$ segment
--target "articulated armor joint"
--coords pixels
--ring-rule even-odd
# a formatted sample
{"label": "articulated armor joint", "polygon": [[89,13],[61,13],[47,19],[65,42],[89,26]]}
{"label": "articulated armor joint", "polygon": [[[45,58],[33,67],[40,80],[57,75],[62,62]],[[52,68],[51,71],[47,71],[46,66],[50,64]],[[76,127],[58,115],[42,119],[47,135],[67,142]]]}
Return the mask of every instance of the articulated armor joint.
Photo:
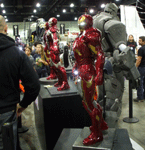
{"label": "articulated armor joint", "polygon": [[126,79],[131,80],[132,80],[132,84],[133,88],[136,86],[138,86],[138,83],[140,79],[140,74],[135,65],[135,57],[133,53],[132,52],[129,47],[125,47],[127,48],[125,49],[119,54],[118,59],[118,60],[120,64],[120,66],[123,71],[124,75],[126,78]]}
{"label": "articulated armor joint", "polygon": [[125,70],[129,70],[134,66],[135,62],[135,57],[130,49],[130,47],[126,47],[118,56],[118,60],[122,69]]}

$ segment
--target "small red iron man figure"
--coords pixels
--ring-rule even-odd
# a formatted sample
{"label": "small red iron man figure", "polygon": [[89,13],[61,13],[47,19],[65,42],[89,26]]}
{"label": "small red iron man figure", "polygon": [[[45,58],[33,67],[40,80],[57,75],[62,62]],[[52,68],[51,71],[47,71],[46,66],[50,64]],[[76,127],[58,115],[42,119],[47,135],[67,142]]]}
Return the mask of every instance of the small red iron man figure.
{"label": "small red iron man figure", "polygon": [[57,19],[55,18],[50,18],[48,22],[45,24],[46,28],[46,30],[44,34],[44,38],[45,46],[44,50],[45,52],[50,65],[50,76],[47,77],[47,80],[54,79],[58,78],[58,82],[53,86],[58,87],[57,89],[58,91],[65,90],[70,88],[67,79],[67,77],[65,68],[60,66],[59,51],[58,40],[58,36],[57,34],[58,30],[56,25],[57,23]]}
{"label": "small red iron man figure", "polygon": [[103,137],[102,130],[106,130],[109,128],[108,127],[102,116],[102,109],[100,105],[95,101],[94,102],[95,86],[97,85],[101,85],[103,82],[103,72],[104,58],[104,54],[101,47],[101,36],[100,32],[96,29],[92,27],[93,23],[93,19],[90,15],[84,14],[86,15],[82,15],[78,20],[78,23],[80,31],[79,35],[76,39],[73,46],[74,56],[75,54],[76,62],[75,67],[77,67],[79,74],[81,78],[81,82],[83,94],[83,100],[82,102],[84,107],[89,114],[92,122],[92,126],[90,126],[90,130],[91,132],[90,134],[83,142],[84,145],[90,145],[94,144],[103,140]]}

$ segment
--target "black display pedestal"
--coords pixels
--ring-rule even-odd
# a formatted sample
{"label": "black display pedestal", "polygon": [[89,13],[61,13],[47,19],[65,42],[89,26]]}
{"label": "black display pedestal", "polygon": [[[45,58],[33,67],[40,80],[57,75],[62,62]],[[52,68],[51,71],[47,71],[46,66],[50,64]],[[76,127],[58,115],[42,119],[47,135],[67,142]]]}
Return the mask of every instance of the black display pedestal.
{"label": "black display pedestal", "polygon": [[133,104],[132,100],[133,102],[132,95],[132,82],[133,81],[129,80],[129,117],[125,117],[123,120],[124,122],[129,123],[135,123],[140,122],[138,121],[140,120],[135,117],[133,117]]}
{"label": "black display pedestal", "polygon": [[85,127],[81,132],[80,134],[74,143],[72,147],[72,150],[85,150],[83,149],[88,150],[103,150],[103,149],[107,150],[111,150],[113,146],[113,142],[115,134],[115,130],[116,129],[112,128],[107,129],[109,130],[103,131],[103,141],[99,142],[96,143],[90,146],[84,146],[83,144],[83,140],[89,136],[90,135],[90,131],[89,127]]}
{"label": "black display pedestal", "polygon": [[[107,133],[102,134],[104,135],[104,141],[100,142],[90,146],[85,146],[82,144],[84,137],[85,133],[89,134],[88,133],[88,128],[86,133],[85,129],[84,131],[85,127],[84,129],[63,129],[63,130],[56,144],[54,149],[52,150],[133,150],[132,145],[130,141],[128,133],[126,129],[119,129],[109,128],[108,131],[106,130],[105,132]],[[104,148],[99,146],[104,146],[102,145],[106,146]],[[111,142],[113,143],[110,143]]]}
{"label": "black display pedestal", "polygon": [[58,92],[55,87],[51,86],[47,89],[42,85],[41,84],[41,89],[38,97],[34,104],[35,121],[36,127],[41,145],[43,150],[53,150],[54,147],[64,127],[65,128],[82,128],[85,126],[90,126],[91,122],[90,118],[88,114],[85,110],[82,105],[82,99],[79,94],[76,87],[73,82],[69,82],[70,88],[69,90]]}

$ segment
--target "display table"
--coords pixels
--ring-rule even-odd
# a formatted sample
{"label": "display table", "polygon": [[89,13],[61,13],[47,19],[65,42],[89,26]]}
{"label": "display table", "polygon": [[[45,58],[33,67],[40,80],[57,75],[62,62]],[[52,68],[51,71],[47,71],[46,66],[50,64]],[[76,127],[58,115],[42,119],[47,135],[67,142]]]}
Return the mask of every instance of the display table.
{"label": "display table", "polygon": [[56,88],[51,85],[47,88],[43,87],[47,85],[41,85],[41,89],[38,97],[34,104],[35,121],[36,127],[41,145],[43,150],[53,150],[54,147],[64,127],[65,128],[82,128],[85,126],[90,126],[91,122],[90,118],[88,114],[85,110],[82,105],[82,99],[79,93],[78,92],[76,87],[73,82],[69,82],[70,88],[69,90],[63,91],[57,91]]}

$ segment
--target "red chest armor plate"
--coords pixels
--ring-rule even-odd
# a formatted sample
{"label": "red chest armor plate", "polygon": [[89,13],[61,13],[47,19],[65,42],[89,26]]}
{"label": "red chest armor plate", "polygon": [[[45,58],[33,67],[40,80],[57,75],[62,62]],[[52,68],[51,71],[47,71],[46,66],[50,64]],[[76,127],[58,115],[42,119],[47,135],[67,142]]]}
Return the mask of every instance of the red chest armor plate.
{"label": "red chest armor plate", "polygon": [[76,61],[79,67],[80,66],[86,64],[92,64],[93,60],[92,62],[92,54],[89,48],[86,44],[84,40],[84,35],[80,35],[82,36],[77,37],[74,43],[73,48],[74,53],[76,60]]}

